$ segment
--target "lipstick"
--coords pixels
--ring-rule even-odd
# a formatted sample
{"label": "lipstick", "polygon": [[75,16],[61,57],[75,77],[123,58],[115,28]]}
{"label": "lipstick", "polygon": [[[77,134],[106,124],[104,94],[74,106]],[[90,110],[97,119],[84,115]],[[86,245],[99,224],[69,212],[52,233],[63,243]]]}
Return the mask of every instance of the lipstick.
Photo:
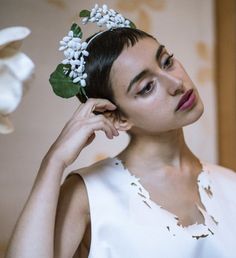
{"label": "lipstick", "polygon": [[183,95],[178,104],[175,110],[176,111],[180,111],[178,110],[182,111],[192,108],[195,103],[196,97],[195,93],[194,93],[193,89],[188,90],[184,95]]}

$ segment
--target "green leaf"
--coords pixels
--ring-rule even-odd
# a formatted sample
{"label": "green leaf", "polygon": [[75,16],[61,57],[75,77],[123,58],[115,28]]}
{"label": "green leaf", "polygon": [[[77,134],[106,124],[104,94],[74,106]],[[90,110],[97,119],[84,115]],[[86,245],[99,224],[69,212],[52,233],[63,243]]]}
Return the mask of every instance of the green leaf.
{"label": "green leaf", "polygon": [[50,76],[49,81],[52,86],[54,93],[59,96],[63,98],[68,98],[72,97],[76,95],[80,92],[80,85],[78,84],[73,83],[72,79],[67,75],[64,72],[63,67],[70,68],[70,65],[67,65],[59,64],[56,69]]}
{"label": "green leaf", "polygon": [[83,34],[82,35],[82,31],[79,25],[75,23],[73,23],[70,29],[71,30],[73,31],[74,35],[74,37],[78,37],[82,38]]}
{"label": "green leaf", "polygon": [[74,22],[71,26],[70,30],[74,31],[77,27],[78,25],[75,23]]}
{"label": "green leaf", "polygon": [[79,15],[81,17],[90,17],[90,11],[88,10],[82,10]]}
{"label": "green leaf", "polygon": [[134,29],[136,29],[136,25],[131,21],[129,19],[130,23],[130,27]]}

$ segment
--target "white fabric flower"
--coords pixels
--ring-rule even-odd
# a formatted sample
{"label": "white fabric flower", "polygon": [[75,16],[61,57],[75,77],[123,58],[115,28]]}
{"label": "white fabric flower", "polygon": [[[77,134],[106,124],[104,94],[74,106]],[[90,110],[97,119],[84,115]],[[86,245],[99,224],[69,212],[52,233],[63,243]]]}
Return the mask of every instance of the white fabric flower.
{"label": "white fabric flower", "polygon": [[0,133],[11,133],[14,129],[13,125],[9,118],[9,114],[15,110],[19,104],[22,98],[24,92],[26,88],[25,82],[30,78],[33,72],[34,68],[34,64],[25,54],[20,52],[19,49],[21,45],[23,39],[27,37],[30,33],[29,29],[25,27],[11,27],[0,30]]}

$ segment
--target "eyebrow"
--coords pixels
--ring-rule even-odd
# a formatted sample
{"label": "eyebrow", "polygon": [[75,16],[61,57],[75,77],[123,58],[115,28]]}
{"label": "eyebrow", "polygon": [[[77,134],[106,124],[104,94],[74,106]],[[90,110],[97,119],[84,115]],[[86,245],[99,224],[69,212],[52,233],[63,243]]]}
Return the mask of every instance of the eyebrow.
{"label": "eyebrow", "polygon": [[[146,69],[142,71],[133,78],[130,82],[126,92],[128,93],[136,82],[137,82],[143,78],[148,74],[151,72],[147,69]],[[160,56],[162,52],[165,47],[164,45],[160,45],[157,50],[155,57],[156,57],[156,60],[159,60]]]}

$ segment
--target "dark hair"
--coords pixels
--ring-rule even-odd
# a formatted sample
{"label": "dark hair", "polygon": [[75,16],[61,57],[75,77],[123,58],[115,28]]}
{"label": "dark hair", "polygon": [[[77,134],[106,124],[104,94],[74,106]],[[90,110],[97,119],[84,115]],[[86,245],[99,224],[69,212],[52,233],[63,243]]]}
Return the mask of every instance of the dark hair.
{"label": "dark hair", "polygon": [[[86,80],[86,89],[85,87],[86,95],[90,98],[104,98],[109,100],[114,103],[114,99],[112,87],[110,79],[110,73],[113,62],[118,58],[124,48],[135,45],[139,40],[148,37],[155,38],[145,32],[137,29],[127,28],[115,28],[117,29],[108,30],[98,35],[93,39],[92,39],[87,48],[89,55],[86,59],[85,70],[88,76]],[[81,102],[86,102],[86,97],[79,95],[77,96]],[[88,42],[94,35],[86,40]]]}

